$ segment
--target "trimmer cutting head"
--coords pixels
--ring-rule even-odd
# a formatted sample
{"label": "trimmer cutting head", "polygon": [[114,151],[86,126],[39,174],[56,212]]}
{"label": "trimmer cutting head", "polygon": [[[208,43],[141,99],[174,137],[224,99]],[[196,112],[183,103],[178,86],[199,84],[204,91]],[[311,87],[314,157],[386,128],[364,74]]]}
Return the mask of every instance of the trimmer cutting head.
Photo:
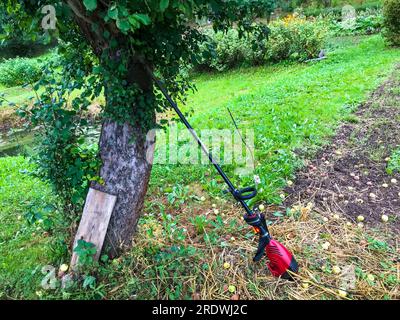
{"label": "trimmer cutting head", "polygon": [[269,269],[273,276],[277,277],[281,277],[285,279],[292,280],[292,277],[290,272],[294,273],[298,273],[298,264],[294,257],[282,244],[272,238],[265,249],[265,252],[269,261],[266,263]]}
{"label": "trimmer cutting head", "polygon": [[289,280],[292,279],[291,273],[298,273],[298,264],[290,251],[280,243],[272,238],[268,230],[268,227],[264,215],[255,211],[250,215],[245,215],[244,219],[248,224],[252,226],[259,235],[259,241],[257,251],[255,257],[252,259],[256,262],[261,260],[265,254],[268,259],[267,266],[274,277],[281,277]]}

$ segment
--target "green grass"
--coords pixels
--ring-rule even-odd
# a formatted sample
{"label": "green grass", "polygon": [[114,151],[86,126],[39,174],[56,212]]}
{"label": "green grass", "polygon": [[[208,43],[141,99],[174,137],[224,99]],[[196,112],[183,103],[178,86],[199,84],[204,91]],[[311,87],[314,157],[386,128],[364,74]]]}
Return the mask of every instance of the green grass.
{"label": "green grass", "polygon": [[[194,80],[199,91],[189,96],[186,109],[192,108],[194,113],[189,119],[195,129],[234,129],[226,107],[232,111],[241,129],[253,129],[255,133],[255,152],[257,165],[256,172],[262,179],[261,191],[256,201],[261,199],[273,202],[280,202],[279,194],[287,179],[292,179],[295,171],[300,165],[303,157],[297,154],[309,156],[331,136],[339,122],[346,119],[349,115],[388,74],[396,62],[400,61],[400,50],[386,48],[383,39],[379,36],[360,39],[359,45],[348,45],[329,53],[328,59],[318,63],[302,64],[284,64],[231,71],[223,74],[208,74],[199,76]],[[156,184],[162,176],[168,184],[178,180],[187,183],[198,181],[208,181],[204,176],[207,167],[181,165],[175,166],[161,166],[155,166],[152,181]],[[251,184],[252,176],[239,179],[243,185]],[[228,170],[232,171],[229,165]]]}
{"label": "green grass", "polygon": [[0,159],[0,219],[1,223],[0,234],[0,298],[15,298],[19,297],[30,298],[35,298],[35,290],[39,288],[38,284],[44,276],[40,272],[41,267],[49,263],[52,259],[49,244],[49,238],[43,237],[43,231],[38,223],[31,225],[27,224],[26,214],[30,212],[31,206],[42,208],[47,204],[51,204],[54,199],[48,186],[39,180],[26,174],[32,167],[24,157],[7,157]]}
{"label": "green grass", "polygon": [[400,171],[400,148],[397,149],[392,152],[392,153],[388,162],[387,169],[386,168],[387,173],[391,175],[397,172],[398,174]]}
{"label": "green grass", "polygon": [[7,88],[1,85],[0,86],[0,93],[4,93],[7,100],[7,102],[3,104],[5,105],[6,107],[8,102],[18,105],[22,104],[28,100],[32,99],[34,95],[34,94],[30,87],[24,87],[24,88],[19,86],[15,87]]}

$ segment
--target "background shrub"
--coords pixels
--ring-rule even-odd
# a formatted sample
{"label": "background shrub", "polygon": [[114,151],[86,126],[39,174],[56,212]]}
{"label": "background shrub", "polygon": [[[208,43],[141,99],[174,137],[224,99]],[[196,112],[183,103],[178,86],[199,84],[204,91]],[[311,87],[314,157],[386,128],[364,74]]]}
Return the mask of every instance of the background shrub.
{"label": "background shrub", "polygon": [[1,84],[7,87],[11,87],[35,82],[40,79],[42,72],[42,66],[38,59],[20,58],[16,58],[14,59],[10,59],[0,64],[0,84]]}
{"label": "background shrub", "polygon": [[[220,71],[236,67],[244,62],[244,54],[245,46],[243,40],[238,38],[238,32],[232,29],[225,33],[220,32],[216,33],[211,29],[207,29],[205,33],[208,37],[208,41],[204,42],[201,47],[203,58],[199,66],[203,70],[212,69]],[[210,54],[206,54],[208,50]]]}
{"label": "background shrub", "polygon": [[353,6],[357,13],[357,14],[361,14],[365,11],[370,10],[378,10],[382,8],[382,4],[378,1],[374,2],[359,4],[354,3],[352,4],[347,1],[336,5],[332,7],[320,7],[312,6],[304,8],[304,13],[307,17],[312,16],[314,17],[332,15],[336,16],[338,18],[341,16],[343,7],[344,5],[349,4]]}
{"label": "background shrub", "polygon": [[328,21],[330,30],[332,30],[334,36],[355,35],[365,35],[379,33],[383,26],[383,20],[382,9],[367,9],[363,11],[357,12],[357,16],[354,25],[342,24],[342,16],[329,15],[325,17]]}
{"label": "background shrub", "polygon": [[308,59],[317,57],[324,45],[328,34],[328,30],[324,22],[313,19],[307,19],[299,17],[295,15],[291,15],[281,20],[277,20],[271,23],[270,26],[271,32],[268,44],[268,48],[267,59],[272,62],[278,62],[284,60],[288,60],[304,61]]}
{"label": "background shrub", "polygon": [[390,44],[396,46],[400,46],[400,0],[384,0],[383,14],[384,34],[386,38]]}
{"label": "background shrub", "polygon": [[231,29],[225,33],[220,32],[216,33],[211,29],[206,29],[204,32],[208,40],[204,42],[200,45],[201,54],[203,58],[201,60],[194,68],[198,71],[209,71],[213,70],[222,71],[242,66],[248,66],[262,64],[266,53],[266,48],[267,38],[260,43],[254,48],[251,35],[249,38],[240,38],[237,30]]}
{"label": "background shrub", "polygon": [[202,43],[200,47],[202,58],[195,66],[195,71],[213,70],[222,71],[242,66],[250,66],[259,65],[270,62],[278,62],[284,60],[290,60],[303,61],[307,59],[317,57],[319,53],[324,46],[328,33],[326,22],[313,19],[300,18],[294,15],[291,15],[284,19],[275,21],[268,25],[270,29],[269,35],[262,39],[256,41],[255,37],[251,35],[245,38],[239,38],[238,30],[232,29],[225,33],[220,32],[216,33],[211,29],[207,29],[203,32],[207,35],[208,40]]}
{"label": "background shrub", "polygon": [[12,58],[17,56],[22,57],[32,57],[39,56],[43,54],[48,50],[55,47],[57,44],[56,40],[48,44],[44,44],[40,41],[30,41],[19,38],[14,38],[0,43],[0,60]]}

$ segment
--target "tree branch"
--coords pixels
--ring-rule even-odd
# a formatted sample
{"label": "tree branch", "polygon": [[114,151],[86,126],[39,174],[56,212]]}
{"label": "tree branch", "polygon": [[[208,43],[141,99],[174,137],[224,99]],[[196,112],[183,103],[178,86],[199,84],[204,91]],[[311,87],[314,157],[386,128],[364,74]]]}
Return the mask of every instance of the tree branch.
{"label": "tree branch", "polygon": [[85,21],[86,23],[91,24],[93,23],[93,21],[87,17],[83,15],[79,9],[78,8],[78,4],[73,0],[67,0],[67,3],[72,10],[76,16]]}
{"label": "tree branch", "polygon": [[[85,9],[80,1],[74,0],[66,0],[67,5],[69,6],[75,15],[76,20],[81,30],[86,36],[88,40],[91,44],[95,52],[98,53],[103,49],[107,47],[107,41],[104,39],[102,34],[98,28],[93,30],[91,27],[97,22],[85,15]],[[103,29],[105,28],[104,23],[100,23]]]}

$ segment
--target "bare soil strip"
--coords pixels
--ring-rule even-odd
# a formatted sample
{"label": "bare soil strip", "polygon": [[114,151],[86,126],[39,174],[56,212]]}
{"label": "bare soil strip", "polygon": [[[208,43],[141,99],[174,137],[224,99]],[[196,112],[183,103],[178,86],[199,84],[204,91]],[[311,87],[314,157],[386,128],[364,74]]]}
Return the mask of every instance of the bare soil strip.
{"label": "bare soil strip", "polygon": [[313,160],[309,161],[304,169],[297,174],[297,179],[293,186],[285,190],[290,194],[285,203],[288,207],[298,202],[305,203],[311,201],[324,212],[342,214],[354,220],[360,215],[364,215],[366,223],[375,226],[382,223],[381,216],[384,214],[389,216],[389,224],[396,230],[400,230],[400,174],[396,173],[389,175],[386,171],[388,158],[393,150],[400,145],[400,66],[397,66],[391,77],[373,92],[368,101],[360,106],[355,114],[353,121],[343,124],[338,130],[331,143],[321,150]]}

